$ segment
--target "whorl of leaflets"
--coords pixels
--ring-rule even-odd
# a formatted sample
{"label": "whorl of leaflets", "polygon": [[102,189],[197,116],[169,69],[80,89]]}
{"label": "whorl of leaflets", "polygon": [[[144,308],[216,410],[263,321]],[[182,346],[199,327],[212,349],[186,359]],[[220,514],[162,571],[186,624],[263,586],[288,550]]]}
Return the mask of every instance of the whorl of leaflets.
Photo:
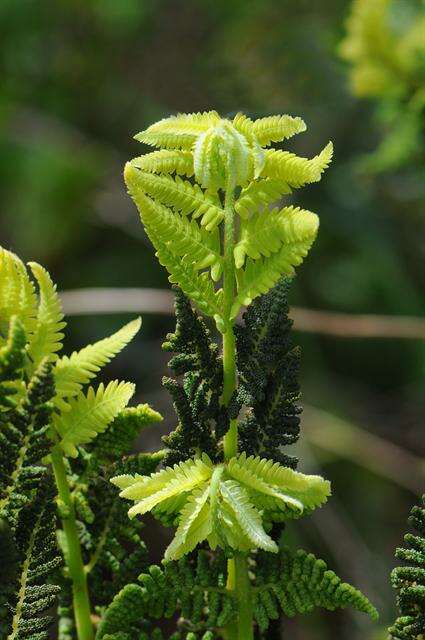
{"label": "whorl of leaflets", "polygon": [[290,152],[266,147],[305,131],[306,126],[301,118],[287,115],[266,117],[254,121],[242,114],[237,114],[232,120],[221,118],[216,111],[202,113],[182,114],[163,119],[136,136],[137,140],[160,149],[127,163],[124,175],[129,192],[136,204],[147,233],[156,250],[159,261],[169,272],[170,281],[177,284],[205,314],[215,318],[218,328],[223,326],[223,291],[219,277],[223,271],[224,249],[219,227],[224,224],[226,196],[233,218],[240,217],[239,223],[234,225],[234,269],[236,294],[231,316],[235,318],[241,307],[271,289],[283,275],[291,276],[307,254],[316,236],[319,224],[317,215],[299,207],[283,206],[283,198],[295,189],[318,180],[331,161],[333,150],[331,142],[313,159],[299,157]]}

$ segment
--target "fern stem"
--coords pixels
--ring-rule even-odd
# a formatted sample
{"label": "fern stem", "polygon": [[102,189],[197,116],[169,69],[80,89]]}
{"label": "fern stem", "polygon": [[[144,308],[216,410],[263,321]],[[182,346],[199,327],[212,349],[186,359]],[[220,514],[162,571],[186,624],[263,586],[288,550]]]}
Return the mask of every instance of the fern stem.
{"label": "fern stem", "polygon": [[[224,243],[223,288],[223,312],[224,320],[223,347],[223,394],[222,399],[224,406],[228,405],[237,387],[236,356],[236,348],[231,311],[235,297],[234,233],[235,235],[233,202],[234,196],[233,188],[229,186],[226,191],[225,198]],[[253,618],[251,588],[246,557],[240,553],[236,553],[234,558],[228,561],[228,569],[227,590],[235,592],[237,604],[237,616],[225,629],[226,640],[253,640]],[[229,424],[229,428],[224,437],[224,456],[227,461],[238,454],[238,434],[237,419],[232,419]]]}
{"label": "fern stem", "polygon": [[74,613],[77,630],[78,640],[94,640],[94,633],[90,615],[90,606],[86,573],[84,567],[80,543],[77,530],[75,512],[67,477],[63,456],[59,448],[54,446],[51,453],[51,459],[57,487],[59,500],[59,511],[61,516],[66,543],[65,559],[72,583]]}

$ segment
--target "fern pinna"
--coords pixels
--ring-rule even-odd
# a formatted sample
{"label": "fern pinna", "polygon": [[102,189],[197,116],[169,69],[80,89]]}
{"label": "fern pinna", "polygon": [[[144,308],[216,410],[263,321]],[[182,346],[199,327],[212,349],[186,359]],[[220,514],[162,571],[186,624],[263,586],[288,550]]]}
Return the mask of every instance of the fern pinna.
{"label": "fern pinna", "polygon": [[[30,263],[31,274],[19,258],[9,251],[0,248],[0,537],[4,566],[0,581],[1,638],[6,640],[47,640],[51,617],[42,614],[50,609],[59,595],[59,636],[61,640],[89,640],[94,638],[93,612],[100,611],[126,583],[136,578],[144,561],[145,549],[140,537],[141,523],[128,521],[124,508],[109,480],[114,474],[126,472],[151,473],[156,467],[162,455],[137,455],[121,461],[138,434],[146,425],[162,418],[147,405],[126,407],[134,392],[134,384],[116,381],[86,388],[96,378],[97,374],[133,337],[140,327],[140,320],[132,321],[113,335],[68,356],[59,356],[65,324],[56,288],[46,270],[36,263]],[[62,526],[56,531],[55,497]],[[64,570],[59,570],[61,550],[63,557]],[[56,493],[52,487],[56,480]]]}
{"label": "fern pinna", "polygon": [[[145,637],[143,626],[146,617],[156,618],[181,613],[174,638],[245,640],[264,636],[271,619],[307,612],[317,605],[328,609],[351,606],[376,618],[376,610],[359,591],[344,583],[319,560],[302,551],[293,553],[274,540],[272,525],[301,517],[324,504],[330,493],[329,483],[319,476],[308,476],[294,470],[297,461],[282,448],[296,441],[299,430],[298,350],[290,344],[286,294],[288,280],[307,254],[318,232],[318,217],[310,211],[282,202],[296,188],[318,181],[332,158],[331,142],[313,159],[301,158],[288,151],[269,147],[307,129],[301,118],[275,116],[254,120],[240,113],[230,121],[213,112],[179,115],[163,119],[135,137],[141,142],[159,149],[126,163],[125,182],[161,264],[167,269],[170,281],[179,287],[176,300],[177,330],[167,340],[165,348],[177,352],[170,364],[177,378],[164,381],[172,395],[178,416],[178,426],[168,438],[165,465],[151,474],[125,473],[112,478],[122,497],[132,502],[129,513],[131,519],[150,511],[166,524],[176,526],[175,536],[165,552],[163,569],[153,567],[116,596],[98,629],[99,638],[120,640]],[[214,322],[223,342],[221,355],[204,321],[194,312],[189,301]],[[243,326],[235,326],[242,307],[248,307]],[[135,614],[129,621],[126,614],[131,606]]]}
{"label": "fern pinna", "polygon": [[397,592],[397,604],[401,614],[389,630],[390,635],[393,640],[421,640],[425,634],[425,494],[422,498],[422,506],[413,506],[408,520],[415,533],[407,533],[404,538],[407,548],[397,548],[396,557],[404,562],[404,566],[397,567],[392,571],[391,578],[392,583]]}

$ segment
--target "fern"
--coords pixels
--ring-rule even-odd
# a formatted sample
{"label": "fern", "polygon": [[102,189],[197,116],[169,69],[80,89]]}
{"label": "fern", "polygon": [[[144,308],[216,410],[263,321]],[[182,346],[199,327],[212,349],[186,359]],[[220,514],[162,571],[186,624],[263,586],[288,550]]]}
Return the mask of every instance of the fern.
{"label": "fern", "polygon": [[394,640],[420,640],[425,632],[425,496],[422,497],[422,505],[413,507],[410,514],[409,523],[414,529],[417,535],[410,533],[406,534],[404,538],[408,548],[397,548],[396,557],[400,560],[404,561],[405,565],[397,567],[392,571],[391,577],[392,585],[397,591],[397,604],[401,614],[390,628],[389,633]]}
{"label": "fern", "polygon": [[28,334],[33,331],[36,321],[36,312],[37,300],[34,286],[29,277],[25,267],[21,260],[14,254],[0,247],[0,347],[2,344],[3,338],[1,334],[7,330],[9,322],[13,316],[17,316]]}
{"label": "fern", "polygon": [[197,137],[220,120],[219,115],[214,111],[191,114],[180,114],[162,120],[152,125],[145,131],[136,135],[135,139],[146,144],[153,146],[157,146],[168,149],[191,149]]}
{"label": "fern", "polygon": [[86,395],[80,392],[76,397],[69,400],[69,411],[54,417],[54,426],[60,437],[60,445],[66,454],[75,458],[78,454],[77,446],[91,441],[99,433],[103,432],[112,421],[127,404],[134,393],[135,388],[133,384],[123,382],[113,381],[105,387],[102,382],[97,389],[90,387]]}
{"label": "fern", "polygon": [[241,191],[239,198],[235,201],[235,210],[242,219],[247,219],[250,215],[266,208],[270,205],[276,203],[283,195],[290,194],[292,190],[288,185],[280,180],[268,178],[264,178],[252,183],[247,187]]}
{"label": "fern", "polygon": [[279,179],[291,187],[298,188],[306,184],[319,181],[322,173],[328,166],[332,158],[333,152],[333,148],[332,143],[328,143],[321,153],[310,160],[305,158],[300,158],[294,154],[286,151],[280,151],[272,150],[266,151],[265,158],[265,166],[262,175],[273,179]]}
{"label": "fern", "polygon": [[193,163],[193,158],[191,152],[187,152],[176,150],[159,150],[136,158],[132,161],[132,165],[142,171],[151,173],[168,174],[175,173],[179,175],[184,175],[188,177],[192,176],[194,172]]}
{"label": "fern", "polygon": [[254,607],[255,617],[261,631],[265,631],[269,625],[269,620],[278,618],[280,608],[289,617],[310,612],[317,607],[333,610],[350,606],[369,615],[372,619],[376,620],[378,616],[376,609],[370,603],[360,592],[350,585],[341,581],[333,571],[328,570],[325,561],[316,559],[314,555],[299,550],[295,553],[284,547],[277,557],[271,557],[263,552],[257,556],[256,561],[254,591]]}
{"label": "fern", "polygon": [[140,328],[142,320],[138,319],[129,323],[117,332],[106,338],[84,348],[77,352],[73,352],[69,357],[65,355],[56,361],[54,368],[55,385],[56,391],[54,402],[58,408],[67,411],[69,406],[66,400],[76,396],[81,390],[83,386],[96,377],[101,368],[111,361],[133,338]]}
{"label": "fern", "polygon": [[[245,269],[238,274],[238,291],[231,309],[231,318],[236,318],[242,305],[249,305],[257,297],[268,292],[279,281],[283,274],[291,277],[294,273],[294,267],[300,265],[307,254],[314,240],[317,230],[317,220],[312,218],[298,230],[300,234],[297,239],[282,245],[280,249],[269,257],[256,260],[247,259]],[[262,251],[266,250],[263,244]]]}
{"label": "fern", "polygon": [[[193,218],[200,218],[201,224],[209,231],[214,230],[224,217],[224,212],[210,195],[203,193],[200,187],[178,177],[173,178],[169,176],[157,176],[137,170],[132,164],[128,164],[125,173],[126,182],[130,193],[135,199],[139,198],[138,206],[143,218],[150,203],[143,198],[143,194],[148,194],[163,204],[172,206],[176,210],[181,211],[183,215],[193,214]],[[159,212],[164,211],[158,207]]]}
{"label": "fern", "polygon": [[306,130],[306,126],[303,120],[298,117],[292,117],[288,115],[281,116],[270,116],[256,120],[253,124],[253,135],[257,138],[259,143],[263,146],[267,146],[274,142],[278,142],[291,137]]}
{"label": "fern", "polygon": [[60,301],[54,285],[47,271],[42,267],[36,263],[30,263],[31,269],[39,285],[40,299],[37,312],[37,323],[33,334],[30,338],[29,351],[29,355],[33,363],[35,369],[45,356],[51,361],[57,360],[57,353],[62,347],[62,340],[64,336],[62,329],[67,325],[63,320],[63,314]]}
{"label": "fern", "polygon": [[20,512],[16,530],[16,550],[18,559],[13,578],[6,585],[0,584],[0,603],[7,613],[0,621],[1,637],[7,640],[33,639],[48,640],[52,619],[50,615],[45,615],[55,603],[59,588],[50,580],[61,562],[56,545],[55,513],[50,491],[39,492],[37,497],[32,503],[25,506]]}
{"label": "fern", "polygon": [[235,263],[237,270],[243,266],[246,254],[253,259],[257,259],[263,256],[268,257],[279,250],[283,244],[288,246],[306,242],[312,243],[317,234],[318,226],[318,217],[311,212],[294,207],[286,207],[280,210],[276,209],[268,213],[260,213],[253,216],[248,220],[241,222],[241,237],[234,249]]}

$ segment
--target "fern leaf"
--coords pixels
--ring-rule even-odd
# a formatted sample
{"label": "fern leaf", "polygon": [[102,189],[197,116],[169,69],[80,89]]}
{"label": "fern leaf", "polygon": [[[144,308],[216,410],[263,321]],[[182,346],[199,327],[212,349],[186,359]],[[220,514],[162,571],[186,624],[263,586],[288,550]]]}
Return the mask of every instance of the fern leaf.
{"label": "fern leaf", "polygon": [[264,168],[261,175],[264,177],[281,180],[286,183],[291,187],[297,188],[306,184],[319,181],[323,172],[329,165],[331,161],[333,153],[333,146],[330,141],[320,154],[311,159],[299,157],[294,154],[287,151],[273,150],[266,151]]}
{"label": "fern leaf", "polygon": [[124,175],[129,192],[135,201],[143,217],[143,198],[140,205],[138,201],[142,194],[146,193],[161,203],[173,207],[184,215],[193,214],[193,218],[201,218],[201,225],[206,227],[209,231],[217,227],[224,217],[224,211],[211,196],[203,192],[199,185],[183,180],[178,176],[174,178],[170,176],[155,175],[135,169],[129,162],[126,166]]}
{"label": "fern leaf", "polygon": [[[231,312],[232,319],[236,317],[242,305],[249,305],[255,297],[266,293],[280,280],[283,275],[290,276],[294,275],[294,267],[300,265],[313,243],[317,230],[318,218],[312,214],[306,221],[305,230],[307,234],[304,238],[283,244],[279,250],[268,257],[255,260],[247,259],[244,270],[238,273],[238,291]],[[298,219],[298,210],[293,210],[287,220]],[[303,230],[305,225],[300,225],[299,229]],[[241,257],[237,255],[239,264]]]}
{"label": "fern leaf", "polygon": [[3,608],[0,624],[1,637],[10,640],[17,640],[25,638],[37,640],[44,640],[48,638],[52,619],[48,614],[50,608],[55,605],[59,587],[52,582],[53,575],[62,562],[57,550],[55,524],[56,526],[55,507],[53,497],[49,494],[42,497],[39,495],[35,501],[22,509],[19,517],[16,540],[18,566],[12,580],[6,585],[0,584],[0,598]]}
{"label": "fern leaf", "polygon": [[[33,330],[36,322],[37,304],[37,299],[34,286],[29,277],[24,264],[16,255],[0,247],[0,328],[5,330],[10,320],[14,315],[18,316],[27,334],[30,334]],[[0,346],[3,340],[0,336]]]}
{"label": "fern leaf", "polygon": [[37,314],[37,323],[33,334],[30,338],[29,350],[28,351],[33,363],[35,369],[44,357],[48,357],[49,361],[55,361],[57,358],[57,352],[61,349],[63,336],[62,329],[67,325],[63,320],[64,316],[62,310],[58,294],[49,274],[42,266],[34,262],[28,263],[38,283],[39,289],[39,304]]}
{"label": "fern leaf", "polygon": [[114,334],[82,349],[77,352],[73,352],[71,356],[64,356],[55,362],[54,371],[56,394],[54,400],[55,405],[62,410],[68,410],[69,406],[66,400],[77,395],[81,391],[82,387],[95,377],[102,367],[111,361],[133,338],[140,328],[141,322],[140,318],[127,324]]}
{"label": "fern leaf", "polygon": [[260,553],[257,558],[256,581],[254,585],[254,613],[262,633],[269,627],[269,612],[281,608],[284,614],[289,617],[310,612],[319,607],[331,610],[350,607],[367,614],[375,621],[379,617],[375,608],[363,594],[352,586],[343,582],[333,571],[328,570],[325,562],[301,550],[294,552],[284,547],[277,556],[271,557],[264,553]]}
{"label": "fern leaf", "polygon": [[171,150],[164,149],[164,150],[157,151],[132,159],[131,164],[138,169],[144,172],[159,174],[170,174],[175,173],[179,175],[183,175],[190,177],[194,175],[193,159],[193,155],[191,151]]}
{"label": "fern leaf", "polygon": [[165,552],[164,561],[176,560],[193,550],[197,545],[208,537],[212,529],[210,510],[206,504],[209,497],[210,489],[209,485],[202,486],[191,494],[180,514],[180,524],[172,541]]}
{"label": "fern leaf", "polygon": [[199,135],[221,120],[217,112],[211,111],[202,113],[180,114],[163,119],[149,127],[144,131],[136,135],[135,139],[148,145],[161,147],[167,149],[179,149],[190,150]]}
{"label": "fern leaf", "polygon": [[133,384],[124,382],[112,381],[105,387],[101,383],[96,391],[91,386],[85,396],[81,391],[75,398],[69,400],[70,410],[54,417],[54,426],[61,437],[60,444],[66,455],[73,457],[78,455],[77,445],[89,442],[95,438],[97,434],[103,432],[112,421],[125,407],[134,393],[135,388]]}
{"label": "fern leaf", "polygon": [[276,115],[258,119],[253,122],[252,130],[261,146],[267,146],[274,142],[278,142],[291,137],[306,130],[306,123],[299,117],[292,117],[288,115]]}
{"label": "fern leaf", "polygon": [[235,209],[241,218],[245,219],[249,218],[250,214],[258,212],[266,208],[270,205],[275,203],[284,195],[292,193],[290,186],[278,179],[265,178],[252,182],[249,186],[242,190],[240,195],[235,204]]}
{"label": "fern leaf", "polygon": [[241,238],[235,247],[234,252],[236,268],[241,268],[244,263],[246,254],[253,259],[257,259],[263,256],[267,257],[279,250],[283,245],[287,246],[308,243],[312,244],[317,234],[319,223],[318,217],[312,212],[291,206],[280,210],[276,208],[269,213],[260,213],[247,220],[243,221],[241,227]]}
{"label": "fern leaf", "polygon": [[271,488],[275,497],[279,496],[282,502],[293,506],[298,510],[300,503],[303,509],[311,510],[322,505],[330,494],[330,483],[319,476],[307,475],[296,472],[273,461],[252,456],[247,457],[243,452],[239,457],[231,460],[228,466],[229,474],[247,487],[256,492],[271,495]]}
{"label": "fern leaf", "polygon": [[278,548],[275,542],[266,533],[263,528],[261,515],[250,501],[248,493],[239,483],[232,480],[228,480],[220,483],[220,492],[225,502],[229,505],[233,512],[233,516],[236,520],[246,536],[251,542],[255,548],[260,548],[270,552],[277,552]]}
{"label": "fern leaf", "polygon": [[222,289],[216,292],[207,272],[199,274],[192,261],[192,256],[187,256],[182,258],[174,253],[172,246],[163,240],[157,235],[153,226],[145,221],[145,230],[156,250],[156,254],[161,265],[165,267],[169,274],[169,281],[179,285],[183,292],[191,298],[206,315],[220,318],[222,313]]}
{"label": "fern leaf", "polygon": [[191,491],[196,487],[210,478],[212,474],[212,466],[207,456],[202,459],[190,460],[165,469],[148,477],[132,476],[119,476],[112,478],[111,482],[122,489],[120,496],[132,500],[136,503],[129,511],[130,517],[147,512],[163,501],[179,494]]}
{"label": "fern leaf", "polygon": [[142,220],[145,226],[153,230],[155,234],[162,242],[167,244],[176,256],[188,256],[193,264],[196,270],[211,267],[216,275],[220,276],[222,271],[222,259],[219,252],[214,249],[213,239],[205,229],[199,227],[197,222],[181,216],[166,206],[157,203],[147,196],[139,195],[137,202],[140,208]]}

